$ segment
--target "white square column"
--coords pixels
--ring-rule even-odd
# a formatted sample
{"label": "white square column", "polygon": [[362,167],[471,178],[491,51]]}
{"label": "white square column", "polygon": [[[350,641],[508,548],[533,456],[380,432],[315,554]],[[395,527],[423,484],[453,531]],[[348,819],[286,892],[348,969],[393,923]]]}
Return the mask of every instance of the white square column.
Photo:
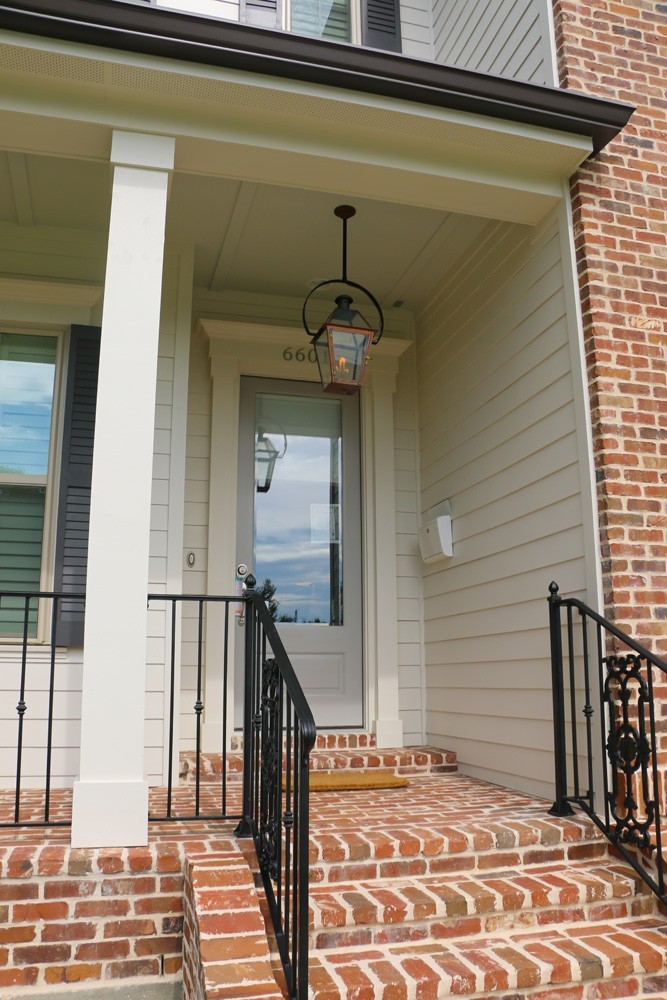
{"label": "white square column", "polygon": [[144,779],[144,735],[148,570],[156,379],[166,211],[169,175],[174,163],[174,138],[115,131],[110,154],[114,169],[103,313],[92,478],[84,642],[80,779],[74,784],[72,846],[89,847],[146,845],[148,837],[148,786]]}

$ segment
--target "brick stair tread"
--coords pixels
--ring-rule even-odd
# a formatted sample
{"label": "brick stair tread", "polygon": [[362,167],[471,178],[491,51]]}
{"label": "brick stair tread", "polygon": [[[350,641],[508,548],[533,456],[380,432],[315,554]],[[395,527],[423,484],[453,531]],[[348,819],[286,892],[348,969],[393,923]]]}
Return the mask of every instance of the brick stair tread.
{"label": "brick stair tread", "polygon": [[[449,751],[420,746],[395,749],[376,749],[372,747],[348,748],[330,748],[312,751],[310,758],[310,769],[320,771],[359,769],[385,769],[401,775],[444,774],[456,773],[457,767],[456,753]],[[206,752],[201,755],[199,764],[200,782],[219,781],[223,770],[223,753]],[[180,754],[180,776],[188,782],[194,782],[196,759],[194,751],[186,751]],[[232,751],[224,755],[224,766],[229,777],[241,777],[243,763],[242,751]]]}
{"label": "brick stair tread", "polygon": [[[481,870],[485,871],[604,858],[607,854],[607,846],[601,833],[590,820],[580,815],[564,819],[549,816],[545,809],[533,808],[515,818],[480,815],[479,819],[433,822],[438,817],[413,817],[412,822],[401,813],[390,820],[384,810],[384,819],[374,817],[374,792],[364,792],[364,828],[361,832],[356,821],[341,829],[340,820],[329,832],[320,817],[312,823],[309,850],[312,887],[319,883],[350,882],[388,877],[412,876]],[[391,792],[397,801],[404,790]],[[342,796],[334,794],[332,798],[340,800]]]}
{"label": "brick stair tread", "polygon": [[[363,730],[338,730],[328,731],[324,730],[317,733],[314,750],[333,749],[369,749],[376,747],[376,737],[374,733]],[[241,751],[243,747],[243,735],[239,733],[234,733],[231,738],[231,751]]]}
{"label": "brick stair tread", "polygon": [[659,917],[629,918],[605,922],[584,922],[559,928],[552,927],[441,942],[432,940],[416,944],[357,946],[313,953],[310,960],[310,997],[314,1000],[404,1000],[417,996],[421,1000],[449,996],[485,997],[511,990],[531,991],[539,987],[552,986],[549,996],[555,998],[569,985],[598,980],[619,980],[631,975],[649,975],[664,971],[667,965],[667,921]]}
{"label": "brick stair tread", "polygon": [[467,875],[426,875],[403,878],[313,885],[310,894],[310,926],[313,931],[326,931],[314,940],[316,947],[326,946],[327,932],[334,938],[342,929],[379,928],[379,936],[391,941],[391,930],[400,933],[412,923],[422,924],[427,934],[429,922],[441,919],[460,921],[462,934],[470,924],[463,918],[483,916],[497,922],[504,914],[519,911],[524,919],[527,911],[540,909],[547,913],[555,908],[566,909],[570,921],[579,919],[582,905],[621,899],[630,900],[636,896],[640,880],[630,867],[618,861],[608,860],[601,864],[551,865],[524,870],[517,869]]}

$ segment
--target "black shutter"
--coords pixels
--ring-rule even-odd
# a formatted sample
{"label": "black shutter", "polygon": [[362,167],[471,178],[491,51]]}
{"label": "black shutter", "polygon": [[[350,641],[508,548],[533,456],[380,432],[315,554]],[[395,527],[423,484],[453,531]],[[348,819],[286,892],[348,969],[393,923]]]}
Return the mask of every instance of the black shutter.
{"label": "black shutter", "polygon": [[400,7],[399,0],[362,0],[362,44],[367,47],[387,50],[401,52]]}
{"label": "black shutter", "polygon": [[[85,593],[93,449],[100,343],[100,329],[95,327],[73,326],[71,330],[65,405],[57,522],[54,591],[68,593]],[[84,607],[81,601],[63,600],[59,612],[57,624],[57,641],[58,645],[79,646],[83,644]]]}

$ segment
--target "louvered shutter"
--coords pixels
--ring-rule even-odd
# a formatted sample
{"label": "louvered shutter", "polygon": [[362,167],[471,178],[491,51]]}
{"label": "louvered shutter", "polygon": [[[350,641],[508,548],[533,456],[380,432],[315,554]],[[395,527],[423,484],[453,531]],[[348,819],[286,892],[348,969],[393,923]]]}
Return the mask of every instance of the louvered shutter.
{"label": "louvered shutter", "polygon": [[362,0],[362,44],[368,47],[388,50],[397,52],[401,52],[400,11],[399,0]]}
{"label": "louvered shutter", "polygon": [[[85,593],[94,431],[100,344],[100,329],[95,327],[73,326],[71,332],[65,407],[56,539],[56,557],[54,589],[66,593]],[[62,600],[57,625],[57,641],[59,645],[78,646],[83,644],[84,609],[82,602]]]}

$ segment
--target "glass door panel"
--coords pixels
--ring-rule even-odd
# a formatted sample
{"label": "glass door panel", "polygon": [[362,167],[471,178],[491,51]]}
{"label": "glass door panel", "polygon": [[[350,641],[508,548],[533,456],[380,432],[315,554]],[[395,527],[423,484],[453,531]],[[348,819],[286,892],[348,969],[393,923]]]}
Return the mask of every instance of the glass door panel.
{"label": "glass door panel", "polygon": [[[241,389],[239,456],[237,562],[246,564],[254,574],[314,713],[317,725],[329,727],[362,726],[361,529],[358,397],[332,398],[323,394],[320,385],[244,377]],[[240,705],[240,667],[237,663],[237,701]]]}
{"label": "glass door panel", "polygon": [[265,463],[256,463],[255,525],[254,536],[254,572],[276,622],[343,626],[342,525],[340,515],[342,488],[342,425],[340,400],[257,393],[255,414],[255,448],[266,439],[273,447],[274,460],[267,483]]}

